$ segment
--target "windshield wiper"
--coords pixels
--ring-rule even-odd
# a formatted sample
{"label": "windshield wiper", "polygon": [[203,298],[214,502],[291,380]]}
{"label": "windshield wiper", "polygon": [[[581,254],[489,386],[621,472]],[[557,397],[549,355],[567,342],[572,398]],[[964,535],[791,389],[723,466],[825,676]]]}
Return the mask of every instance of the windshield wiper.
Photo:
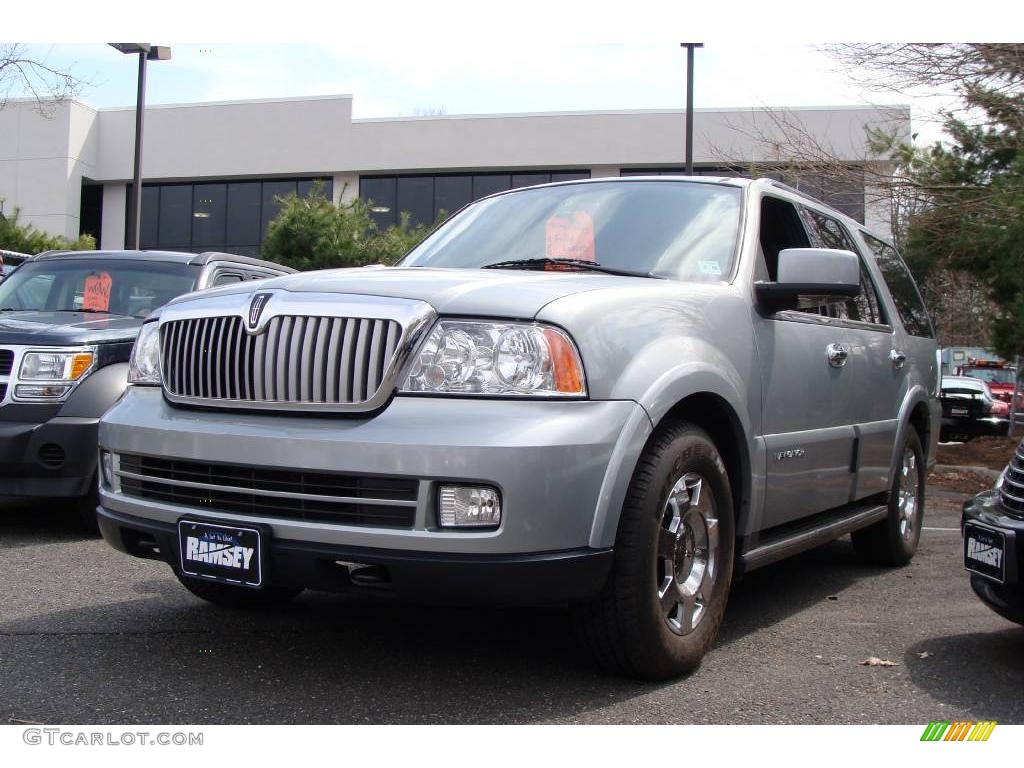
{"label": "windshield wiper", "polygon": [[537,258],[510,260],[498,262],[480,267],[484,269],[529,269],[542,268],[548,266],[563,266],[569,268],[575,268],[615,275],[661,279],[663,277],[647,272],[633,271],[604,266],[592,261],[578,259],[545,257]]}
{"label": "windshield wiper", "polygon": [[54,312],[64,312],[83,313],[106,314],[118,314],[103,310],[78,308],[80,309],[68,308],[52,310]]}

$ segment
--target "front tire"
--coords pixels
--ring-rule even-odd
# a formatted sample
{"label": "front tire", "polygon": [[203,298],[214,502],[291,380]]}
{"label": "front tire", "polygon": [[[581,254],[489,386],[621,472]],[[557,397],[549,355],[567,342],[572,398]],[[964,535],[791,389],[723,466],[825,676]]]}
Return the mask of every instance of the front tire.
{"label": "front tire", "polygon": [[622,674],[653,680],[669,679],[694,669],[711,646],[724,614],[733,571],[734,539],[733,500],[725,467],[713,442],[703,430],[683,421],[661,426],[648,442],[631,480],[618,527],[612,571],[600,595],[575,610],[578,634],[599,665]]}
{"label": "front tire", "polygon": [[920,439],[915,429],[909,427],[899,454],[899,462],[888,497],[888,514],[886,518],[851,535],[855,551],[864,561],[887,566],[900,566],[908,564],[916,552],[919,543],[923,519],[925,498],[926,464]]}

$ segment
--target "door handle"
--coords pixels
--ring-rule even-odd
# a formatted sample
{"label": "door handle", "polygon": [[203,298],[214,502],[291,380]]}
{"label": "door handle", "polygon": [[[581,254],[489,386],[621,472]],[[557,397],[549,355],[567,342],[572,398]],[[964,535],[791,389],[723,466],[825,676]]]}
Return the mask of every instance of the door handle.
{"label": "door handle", "polygon": [[844,366],[849,356],[849,352],[847,348],[840,344],[833,343],[828,345],[826,349],[827,356],[830,366],[838,368]]}
{"label": "door handle", "polygon": [[907,358],[906,354],[900,350],[892,349],[889,355],[891,361],[896,369],[900,369],[905,365]]}

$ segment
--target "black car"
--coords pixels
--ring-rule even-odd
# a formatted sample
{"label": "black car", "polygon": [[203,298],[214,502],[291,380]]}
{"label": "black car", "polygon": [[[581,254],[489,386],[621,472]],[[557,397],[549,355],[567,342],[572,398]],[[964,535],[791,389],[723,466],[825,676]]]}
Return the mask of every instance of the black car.
{"label": "black car", "polygon": [[995,489],[982,493],[965,503],[962,516],[965,568],[971,572],[971,585],[976,594],[997,613],[1014,622],[1024,625],[1024,580],[1021,575],[1024,568],[1024,442],[1021,443],[998,481]]}
{"label": "black car", "polygon": [[962,376],[942,377],[940,392],[942,415],[940,437],[941,441],[966,440],[979,436],[999,436],[1008,434],[1010,404],[994,398],[986,382],[976,378]]}
{"label": "black car", "polygon": [[51,252],[32,257],[0,284],[0,497],[70,497],[76,499],[86,521],[94,525],[98,419],[125,391],[130,351],[143,321],[150,313],[181,294],[229,283],[272,277],[295,271],[277,264],[229,254],[135,251]]}

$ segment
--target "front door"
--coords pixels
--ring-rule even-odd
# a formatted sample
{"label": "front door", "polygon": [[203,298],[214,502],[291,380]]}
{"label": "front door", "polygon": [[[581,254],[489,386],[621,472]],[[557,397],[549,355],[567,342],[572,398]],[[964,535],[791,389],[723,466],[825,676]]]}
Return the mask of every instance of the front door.
{"label": "front door", "polygon": [[[771,316],[754,315],[755,337],[762,369],[763,413],[763,438],[767,455],[765,496],[764,527],[769,528],[848,503],[853,492],[854,474],[856,376],[859,361],[853,355],[854,340],[847,325],[820,308],[806,311],[784,311]],[[811,244],[797,207],[788,201],[767,196],[762,200],[760,242],[763,260],[760,279],[775,280],[778,253],[785,248],[808,248]]]}

